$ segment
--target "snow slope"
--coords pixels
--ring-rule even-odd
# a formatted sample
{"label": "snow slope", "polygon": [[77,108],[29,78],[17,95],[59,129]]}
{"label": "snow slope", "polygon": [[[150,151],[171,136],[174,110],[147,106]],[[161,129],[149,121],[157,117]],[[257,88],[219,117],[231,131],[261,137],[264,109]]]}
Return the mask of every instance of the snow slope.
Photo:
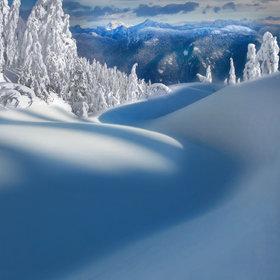
{"label": "snow slope", "polygon": [[99,117],[100,122],[128,125],[134,125],[139,126],[140,123],[144,123],[150,120],[155,119],[173,112],[189,105],[199,100],[208,96],[216,91],[222,87],[222,85],[207,84],[197,83],[190,83],[186,84],[180,84],[172,87],[172,94],[161,97],[123,106],[109,110]]}
{"label": "snow slope", "polygon": [[280,112],[277,107],[280,101],[279,87],[280,81],[280,75],[278,74],[266,78],[251,82],[246,82],[236,86],[224,88],[208,98],[200,101],[189,108],[185,108],[156,121],[151,125],[158,130],[174,134],[180,134],[205,144],[210,145],[228,152],[233,156],[248,161],[263,163],[264,159],[270,162],[275,158],[278,159],[280,150],[277,142],[280,137],[280,131],[277,124],[280,117]]}
{"label": "snow slope", "polygon": [[[278,280],[280,275],[279,265],[280,259],[279,163],[279,140],[278,112],[280,75],[234,87],[226,87],[209,96],[212,91],[211,86],[196,91],[200,97],[194,98],[196,85],[180,87],[182,97],[171,99],[165,97],[118,108],[101,116],[99,120],[109,120],[111,124],[86,121],[80,122],[68,113],[56,107],[35,112],[30,109],[22,110],[0,111],[0,219],[1,223],[0,240],[0,279],[10,279],[76,279],[130,279],[189,279],[196,280],[215,279]],[[126,114],[130,107],[135,109],[136,114]],[[122,123],[134,124],[130,128]]]}

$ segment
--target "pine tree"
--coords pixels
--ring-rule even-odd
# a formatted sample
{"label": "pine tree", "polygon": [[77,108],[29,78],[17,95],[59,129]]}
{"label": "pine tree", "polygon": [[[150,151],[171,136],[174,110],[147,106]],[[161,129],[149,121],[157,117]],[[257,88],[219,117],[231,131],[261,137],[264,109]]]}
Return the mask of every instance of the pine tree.
{"label": "pine tree", "polygon": [[[73,112],[81,117],[86,117],[88,113],[97,113],[104,110],[109,107],[132,101],[147,96],[152,93],[144,80],[139,80],[136,72],[137,64],[133,65],[130,76],[119,71],[115,68],[108,68],[106,64],[104,66],[95,60],[91,63],[84,58],[78,58],[76,44],[69,29],[69,16],[64,14],[62,7],[62,0],[39,0],[33,8],[27,22],[25,31],[20,46],[19,55],[17,61],[17,66],[21,68],[20,82],[34,89],[37,96],[48,102],[53,92],[68,102],[72,107]],[[11,26],[15,26],[17,15],[17,8],[19,5],[19,0],[15,0],[13,11],[13,20]],[[154,92],[157,88],[162,92],[167,92],[168,87],[154,87]],[[211,74],[211,68],[206,77],[212,81]]]}
{"label": "pine tree", "polygon": [[6,56],[6,63],[8,66],[12,66],[17,58],[18,54],[18,43],[17,30],[19,19],[19,11],[21,3],[21,1],[19,0],[14,0],[8,16],[8,18],[4,34],[5,34],[6,48],[6,52],[5,50]]}
{"label": "pine tree", "polygon": [[233,58],[230,58],[230,68],[228,82],[229,85],[233,85],[236,84],[237,80],[235,72],[235,68]]}
{"label": "pine tree", "polygon": [[130,96],[127,98],[131,101],[136,100],[139,95],[139,91],[138,78],[136,71],[138,65],[139,64],[135,63],[132,68],[131,70],[131,74],[129,76],[129,92]]}
{"label": "pine tree", "polygon": [[277,38],[273,36],[270,32],[266,32],[263,37],[263,41],[260,49],[257,54],[258,61],[260,62],[262,75],[270,74],[274,73],[278,71],[279,63],[279,47],[277,43]]}
{"label": "pine tree", "polygon": [[259,62],[257,58],[256,52],[256,48],[254,44],[250,44],[248,45],[247,60],[243,73],[243,77],[244,81],[257,79],[257,78],[261,77],[261,71]]}
{"label": "pine tree", "polygon": [[8,0],[1,0],[0,3],[0,74],[2,77],[3,79],[3,74],[5,63],[6,58],[5,57],[6,42],[5,37],[5,31],[8,20],[9,10]]}
{"label": "pine tree", "polygon": [[200,81],[200,82],[205,83],[212,83],[212,76],[211,67],[209,64],[206,70],[206,76],[200,75],[202,74],[197,74],[197,76]]}
{"label": "pine tree", "polygon": [[3,32],[4,28],[3,23],[3,15],[1,9],[0,11],[0,82],[3,78],[3,70],[5,62],[4,57],[4,43]]}
{"label": "pine tree", "polygon": [[85,118],[87,115],[89,108],[89,106],[84,105],[90,103],[88,99],[88,82],[86,72],[84,68],[85,63],[83,58],[77,58],[75,62],[75,67],[72,69],[70,85],[70,103],[73,111],[77,116]]}
{"label": "pine tree", "polygon": [[49,0],[49,4],[50,6],[47,15],[45,29],[47,31],[44,39],[48,42],[50,42],[46,47],[46,64],[48,71],[51,85],[53,89],[59,96],[63,96],[67,94],[69,88],[68,87],[70,79],[70,75],[69,74],[75,62],[77,57],[77,53],[76,42],[72,39],[72,35],[69,29],[69,16],[64,14],[62,7],[62,0]]}
{"label": "pine tree", "polygon": [[33,89],[37,96],[45,101],[49,101],[49,89],[48,89],[50,82],[47,74],[47,70],[42,57],[42,48],[36,36],[31,39],[35,42],[31,46],[28,56],[25,59],[25,64],[21,75],[19,79],[19,82]]}
{"label": "pine tree", "polygon": [[[30,44],[36,44],[34,38],[36,38],[41,46],[43,62],[47,70],[49,85],[46,85],[50,90],[55,92],[58,95],[66,98],[69,91],[70,75],[71,70],[74,66],[74,63],[77,56],[76,44],[72,37],[71,33],[69,30],[69,16],[64,14],[62,7],[62,0],[39,0],[33,8],[28,20],[26,30],[23,39],[20,63],[25,67],[27,57],[29,57],[29,53],[32,48]],[[30,38],[34,39],[30,42]]]}
{"label": "pine tree", "polygon": [[211,68],[210,64],[207,68],[206,73],[206,78],[207,82],[212,83],[212,75]]}

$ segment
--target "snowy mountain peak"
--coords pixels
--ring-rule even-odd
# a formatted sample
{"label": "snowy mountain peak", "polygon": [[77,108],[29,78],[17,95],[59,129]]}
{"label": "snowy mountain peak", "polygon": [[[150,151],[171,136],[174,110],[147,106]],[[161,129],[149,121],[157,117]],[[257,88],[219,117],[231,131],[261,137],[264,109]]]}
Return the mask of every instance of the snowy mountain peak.
{"label": "snowy mountain peak", "polygon": [[251,28],[244,26],[240,25],[236,25],[230,24],[232,25],[228,25],[221,29],[224,31],[238,33],[246,33],[251,34],[249,33],[254,33],[254,32]]}
{"label": "snowy mountain peak", "polygon": [[106,27],[106,30],[110,31],[113,30],[118,29],[116,28],[123,27],[128,28],[128,24],[127,26],[125,23],[118,21],[114,21],[110,22]]}
{"label": "snowy mountain peak", "polygon": [[134,29],[141,29],[151,27],[161,28],[166,29],[164,28],[169,28],[172,26],[166,23],[159,22],[148,19],[145,20],[145,21],[132,27]]}

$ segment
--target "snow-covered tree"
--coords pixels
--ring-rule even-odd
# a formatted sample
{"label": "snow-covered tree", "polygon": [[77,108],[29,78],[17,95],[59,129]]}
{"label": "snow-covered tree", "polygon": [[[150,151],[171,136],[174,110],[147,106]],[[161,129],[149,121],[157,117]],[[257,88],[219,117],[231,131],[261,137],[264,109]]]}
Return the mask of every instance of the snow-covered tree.
{"label": "snow-covered tree", "polygon": [[263,37],[263,41],[260,49],[257,54],[257,58],[260,63],[261,67],[261,71],[262,75],[270,74],[274,73],[278,71],[279,63],[279,47],[277,42],[277,38],[273,36],[270,32],[266,32]]}
{"label": "snow-covered tree", "polygon": [[0,12],[0,82],[3,78],[3,69],[5,61],[4,60],[4,48],[3,31],[3,24],[1,11]]}
{"label": "snow-covered tree", "polygon": [[236,76],[234,63],[233,58],[230,58],[230,66],[229,77],[228,81],[229,85],[233,85],[237,83],[237,79]]}
{"label": "snow-covered tree", "polygon": [[261,73],[260,64],[257,58],[256,51],[256,47],[254,44],[250,44],[248,45],[247,60],[243,73],[243,77],[244,81],[257,79],[257,78],[261,77]]}
{"label": "snow-covered tree", "polygon": [[19,19],[19,11],[21,3],[21,1],[19,0],[14,0],[9,13],[6,26],[5,29],[4,34],[6,45],[6,51],[5,49],[6,57],[6,64],[11,67],[17,58],[18,52],[18,43],[17,30]]}
{"label": "snow-covered tree", "polygon": [[212,83],[212,77],[211,66],[209,65],[206,70],[206,76],[200,75],[202,74],[197,74],[197,76],[200,81],[200,82],[205,83]]}
{"label": "snow-covered tree", "polygon": [[135,63],[132,68],[131,71],[131,73],[129,77],[129,94],[130,94],[129,98],[131,101],[136,100],[139,96],[140,95],[139,90],[138,76],[137,75],[136,70],[139,64]]}
{"label": "snow-covered tree", "polygon": [[20,83],[29,87],[34,90],[34,91],[38,97],[48,102],[49,92],[49,88],[50,82],[47,73],[47,69],[43,61],[42,52],[42,48],[36,36],[33,37],[30,37],[30,40],[35,41],[31,45],[30,49],[26,58],[25,59],[25,63],[20,77],[19,78]]}
{"label": "snow-covered tree", "polygon": [[236,84],[237,83],[237,79],[235,71],[235,68],[233,58],[230,58],[230,66],[229,75],[227,79],[225,80],[225,84],[232,85]]}
{"label": "snow-covered tree", "polygon": [[[19,46],[20,50],[17,65],[21,70],[19,82],[32,88],[37,96],[48,102],[53,93],[55,93],[69,103],[72,107],[72,111],[80,117],[86,117],[88,113],[97,113],[111,107],[152,95],[159,87],[152,88],[145,81],[139,79],[136,72],[137,64],[133,66],[130,75],[118,71],[116,67],[110,68],[94,60],[91,64],[87,59],[78,57],[76,44],[69,29],[69,16],[64,14],[62,7],[62,0],[39,0],[33,8],[27,22],[23,37]],[[14,0],[14,7],[19,6],[19,0]],[[161,87],[161,92],[167,91],[165,87]]]}
{"label": "snow-covered tree", "polygon": [[70,76],[69,74],[75,63],[77,56],[77,51],[76,42],[72,39],[72,35],[69,29],[69,16],[64,14],[62,7],[62,0],[49,0],[50,5],[48,14],[47,14],[45,30],[47,31],[44,39],[49,42],[46,46],[45,52],[46,58],[46,64],[50,79],[50,82],[53,89],[60,97],[66,95],[69,89]]}
{"label": "snow-covered tree", "polygon": [[3,72],[5,64],[5,52],[6,44],[5,35],[5,31],[8,20],[9,13],[9,9],[8,0],[0,0],[0,75],[3,76]]}
{"label": "snow-covered tree", "polygon": [[1,0],[0,3],[0,9],[1,19],[4,27],[5,27],[8,21],[9,14],[10,8],[8,2],[8,0]]}
{"label": "snow-covered tree", "polygon": [[30,59],[29,54],[32,48],[32,44],[36,44],[37,39],[41,47],[43,61],[47,70],[49,85],[45,85],[51,90],[54,91],[57,95],[65,97],[69,91],[70,77],[70,73],[77,56],[76,44],[72,37],[69,27],[69,16],[64,14],[62,7],[62,0],[39,0],[34,6],[28,19],[26,28],[23,39],[21,51],[20,64],[24,68],[27,62],[26,59]]}
{"label": "snow-covered tree", "polygon": [[73,111],[77,116],[85,118],[87,115],[89,109],[89,105],[84,105],[90,103],[89,97],[88,99],[89,91],[89,83],[85,67],[84,67],[86,62],[85,59],[81,58],[77,58],[75,62],[75,65],[73,69],[72,69],[70,85],[70,102]]}

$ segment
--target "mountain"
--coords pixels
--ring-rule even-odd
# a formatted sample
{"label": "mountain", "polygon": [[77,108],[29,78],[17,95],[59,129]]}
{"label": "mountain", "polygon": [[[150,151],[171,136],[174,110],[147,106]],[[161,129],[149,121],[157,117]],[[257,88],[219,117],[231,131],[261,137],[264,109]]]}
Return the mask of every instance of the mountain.
{"label": "mountain", "polygon": [[223,81],[228,73],[229,67],[229,58],[233,57],[236,67],[237,75],[241,77],[246,58],[247,49],[248,43],[254,43],[259,47],[261,38],[265,31],[270,31],[279,38],[280,32],[280,26],[248,21],[223,21],[192,23],[179,26],[175,26],[168,24],[147,20],[137,25],[128,27],[121,23],[91,28],[84,29],[79,26],[74,26],[71,30],[77,42],[78,50],[79,54],[86,57],[90,60],[95,59],[111,67],[116,66],[122,71],[129,73],[132,66],[136,61],[139,64],[138,73],[140,77],[153,82],[162,82],[168,84],[172,84],[180,82],[191,82],[196,81],[196,76],[197,72],[204,73],[208,63],[213,67],[214,80],[219,81]]}

